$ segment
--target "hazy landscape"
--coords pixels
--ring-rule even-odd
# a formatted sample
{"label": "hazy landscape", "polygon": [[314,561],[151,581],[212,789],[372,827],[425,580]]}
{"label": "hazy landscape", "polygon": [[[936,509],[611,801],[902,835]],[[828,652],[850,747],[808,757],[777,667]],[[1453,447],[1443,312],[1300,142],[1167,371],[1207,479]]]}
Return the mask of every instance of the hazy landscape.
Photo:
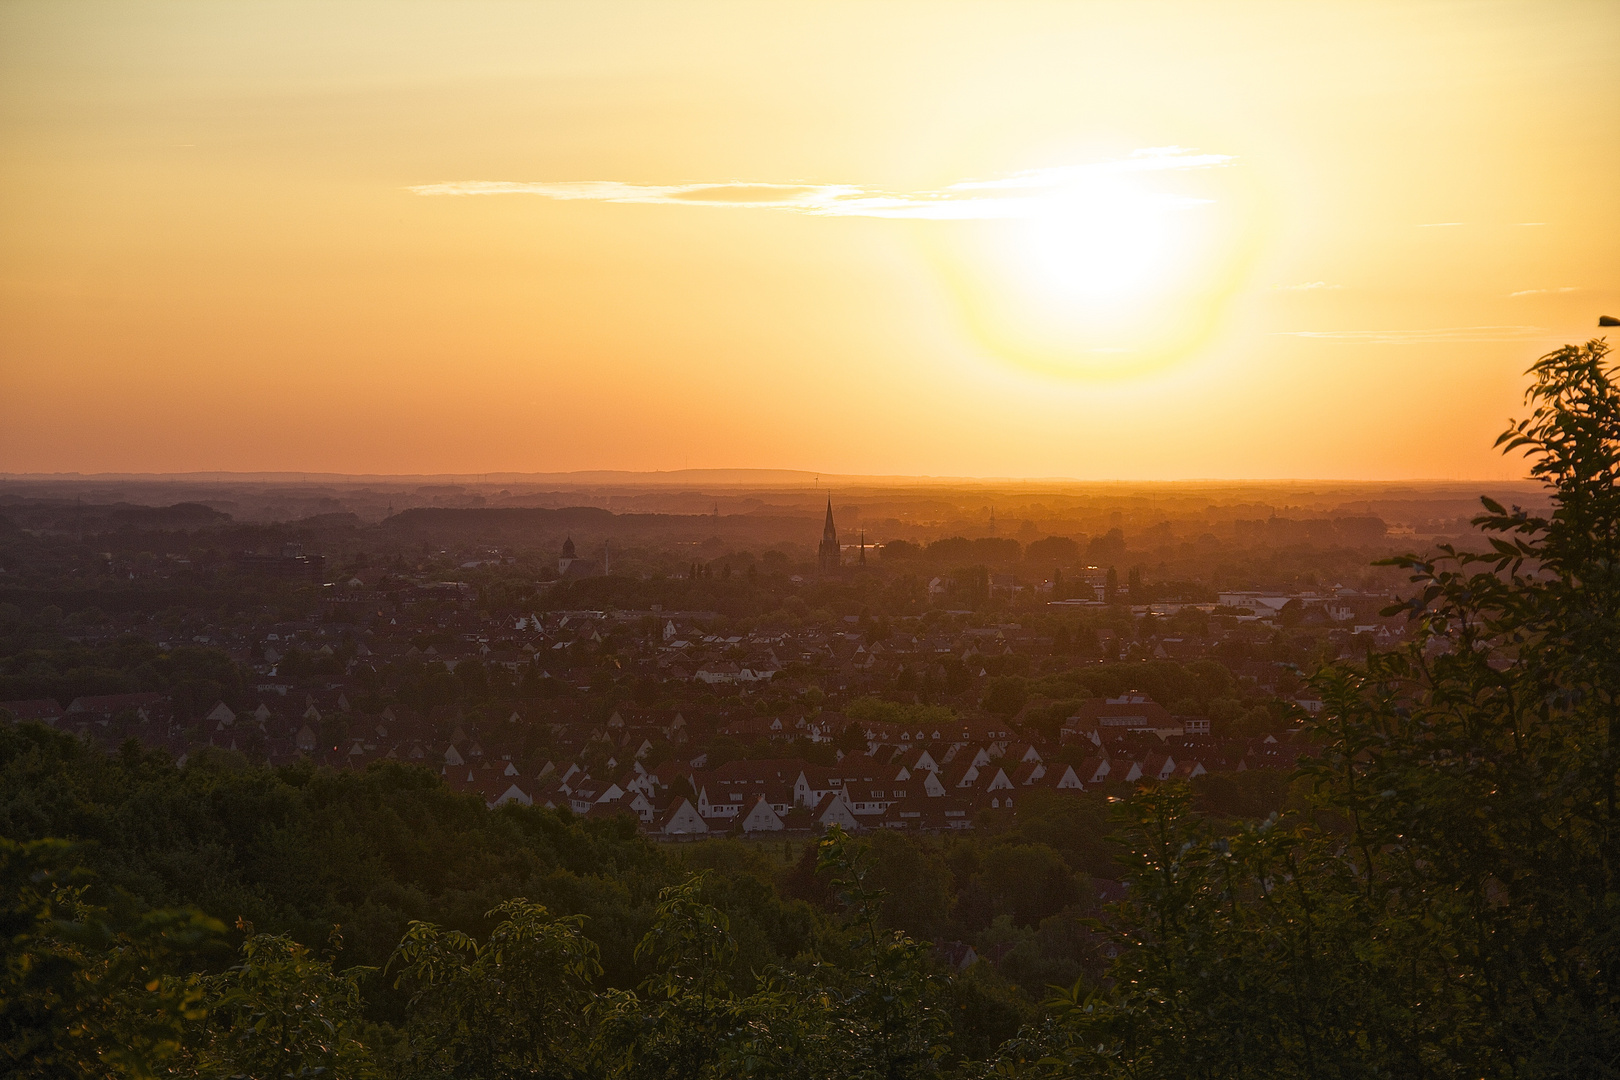
{"label": "hazy landscape", "polygon": [[0,9],[0,1076],[45,1080],[1104,1080],[1533,1080],[1620,1075],[1620,377],[1607,336],[1620,326],[1620,7],[1591,3],[590,3],[16,0]]}

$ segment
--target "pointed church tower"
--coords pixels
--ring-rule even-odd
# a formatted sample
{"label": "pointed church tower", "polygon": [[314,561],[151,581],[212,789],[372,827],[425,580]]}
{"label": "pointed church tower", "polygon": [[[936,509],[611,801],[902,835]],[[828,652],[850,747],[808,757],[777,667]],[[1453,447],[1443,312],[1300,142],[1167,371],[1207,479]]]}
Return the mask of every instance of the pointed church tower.
{"label": "pointed church tower", "polygon": [[818,553],[819,570],[824,573],[836,572],[841,567],[841,554],[829,496],[823,534]]}

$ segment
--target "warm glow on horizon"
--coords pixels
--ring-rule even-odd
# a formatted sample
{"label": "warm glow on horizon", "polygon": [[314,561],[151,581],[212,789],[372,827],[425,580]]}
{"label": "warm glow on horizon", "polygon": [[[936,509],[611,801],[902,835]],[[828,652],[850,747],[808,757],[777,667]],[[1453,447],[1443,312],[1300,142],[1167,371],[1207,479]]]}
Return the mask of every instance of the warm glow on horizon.
{"label": "warm glow on horizon", "polygon": [[404,473],[761,467],[876,474],[1114,477],[1505,477],[1517,473],[1489,444],[1520,403],[1523,370],[1541,351],[1597,335],[1596,316],[1620,311],[1620,8],[1599,4],[831,4],[800,8],[739,4],[125,3],[49,1],[0,7],[0,471],[267,470]]}

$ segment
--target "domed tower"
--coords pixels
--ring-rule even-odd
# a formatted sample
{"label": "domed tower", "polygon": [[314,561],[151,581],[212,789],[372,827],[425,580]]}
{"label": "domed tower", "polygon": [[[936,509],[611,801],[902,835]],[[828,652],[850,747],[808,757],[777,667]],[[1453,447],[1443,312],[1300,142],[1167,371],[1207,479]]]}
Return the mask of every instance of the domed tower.
{"label": "domed tower", "polygon": [[558,561],[558,572],[560,576],[566,576],[570,568],[577,560],[576,549],[571,537],[566,539],[561,551]]}
{"label": "domed tower", "polygon": [[818,562],[821,572],[826,573],[836,572],[841,567],[841,554],[829,496],[823,534],[818,553]]}

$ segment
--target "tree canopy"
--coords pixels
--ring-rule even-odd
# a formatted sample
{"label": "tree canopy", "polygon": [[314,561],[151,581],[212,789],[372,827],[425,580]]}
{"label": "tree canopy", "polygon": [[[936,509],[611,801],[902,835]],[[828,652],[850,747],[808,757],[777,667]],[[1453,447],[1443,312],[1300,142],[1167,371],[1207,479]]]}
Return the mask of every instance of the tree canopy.
{"label": "tree canopy", "polygon": [[1311,679],[1325,706],[1309,726],[1320,747],[1301,769],[1314,787],[1309,809],[1219,830],[1192,812],[1188,792],[1170,784],[1122,804],[1118,817],[1130,841],[1131,895],[1107,924],[1119,951],[1108,988],[1075,987],[1056,1001],[1048,1026],[1009,1046],[1005,1062],[1052,1075],[1319,1077],[1361,1076],[1508,1077],[1610,1076],[1620,1062],[1620,820],[1615,814],[1620,751],[1620,403],[1603,341],[1549,353],[1531,368],[1530,414],[1498,440],[1510,452],[1524,451],[1551,493],[1552,512],[1543,517],[1487,500],[1475,526],[1489,536],[1489,551],[1440,550],[1396,559],[1413,586],[1403,608],[1417,630],[1401,648],[1326,668]]}

